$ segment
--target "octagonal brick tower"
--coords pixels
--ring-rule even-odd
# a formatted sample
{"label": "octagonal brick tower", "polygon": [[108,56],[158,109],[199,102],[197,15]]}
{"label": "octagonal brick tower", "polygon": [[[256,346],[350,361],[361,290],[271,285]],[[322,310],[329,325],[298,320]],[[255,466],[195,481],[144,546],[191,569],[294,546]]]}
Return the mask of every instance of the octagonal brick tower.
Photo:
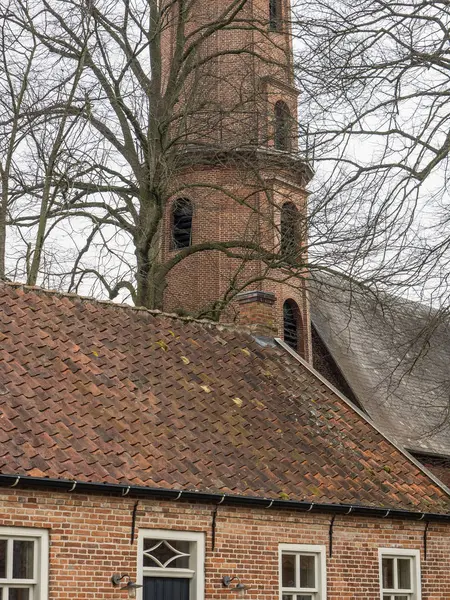
{"label": "octagonal brick tower", "polygon": [[[187,27],[199,41],[196,53],[197,66],[180,96],[177,134],[180,140],[179,163],[174,180],[174,194],[167,206],[161,240],[162,259],[166,260],[199,244],[228,243],[243,239],[249,247],[244,250],[229,248],[227,253],[214,248],[190,255],[171,270],[164,296],[164,311],[180,310],[207,317],[217,313],[223,296],[233,300],[219,316],[222,321],[239,320],[240,310],[234,294],[239,291],[263,292],[249,298],[274,298],[272,329],[274,334],[287,339],[307,360],[311,360],[311,340],[309,312],[303,273],[291,278],[276,262],[269,266],[253,248],[261,247],[269,254],[292,251],[292,241],[281,240],[282,236],[292,235],[298,250],[305,235],[307,193],[305,188],[312,175],[310,167],[298,154],[297,100],[298,92],[294,85],[292,39],[289,23],[291,0],[247,0],[237,13],[229,9],[237,4],[232,0],[197,0],[189,13]],[[173,4],[172,15],[163,38],[163,65],[169,66],[176,48],[177,15]],[[210,35],[211,28],[219,21],[226,24]],[[286,224],[286,216],[295,214],[296,224]]]}

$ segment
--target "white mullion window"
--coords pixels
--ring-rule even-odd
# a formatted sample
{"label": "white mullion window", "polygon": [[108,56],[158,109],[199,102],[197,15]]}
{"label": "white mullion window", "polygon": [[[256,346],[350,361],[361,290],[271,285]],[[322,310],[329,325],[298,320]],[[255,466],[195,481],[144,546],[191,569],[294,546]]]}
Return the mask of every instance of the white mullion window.
{"label": "white mullion window", "polygon": [[326,579],[325,546],[298,545],[280,544],[279,561],[280,585],[280,600],[326,600]]}
{"label": "white mullion window", "polygon": [[0,527],[0,600],[47,600],[48,596],[48,533],[44,530]]}
{"label": "white mullion window", "polygon": [[421,600],[420,566],[420,552],[417,550],[411,550],[392,548],[390,549],[379,549],[380,577],[380,596],[381,600]]}

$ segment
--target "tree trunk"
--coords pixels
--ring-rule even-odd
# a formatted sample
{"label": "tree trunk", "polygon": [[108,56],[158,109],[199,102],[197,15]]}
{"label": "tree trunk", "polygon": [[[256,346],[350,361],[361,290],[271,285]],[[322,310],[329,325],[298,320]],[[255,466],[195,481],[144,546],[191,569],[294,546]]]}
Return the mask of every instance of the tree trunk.
{"label": "tree trunk", "polygon": [[2,193],[0,199],[0,279],[4,279],[6,276],[6,267],[5,263],[6,249],[6,226],[7,206],[8,194],[7,185],[7,181],[6,183],[3,176],[1,181],[2,187]]}
{"label": "tree trunk", "polygon": [[163,306],[164,290],[166,285],[164,276],[162,270],[161,265],[158,261],[157,257],[151,258],[152,252],[141,252],[137,249],[136,253],[137,261],[136,286],[136,305],[145,307],[151,309],[163,310]]}

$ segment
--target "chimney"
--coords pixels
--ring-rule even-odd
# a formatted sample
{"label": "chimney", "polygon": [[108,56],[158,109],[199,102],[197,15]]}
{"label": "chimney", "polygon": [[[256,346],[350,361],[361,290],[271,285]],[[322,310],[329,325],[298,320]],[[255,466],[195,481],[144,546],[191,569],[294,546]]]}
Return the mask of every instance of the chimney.
{"label": "chimney", "polygon": [[275,337],[277,333],[277,327],[274,318],[274,305],[276,298],[274,293],[256,290],[239,293],[236,297],[239,304],[239,324],[244,326],[251,330],[254,334],[267,337]]}

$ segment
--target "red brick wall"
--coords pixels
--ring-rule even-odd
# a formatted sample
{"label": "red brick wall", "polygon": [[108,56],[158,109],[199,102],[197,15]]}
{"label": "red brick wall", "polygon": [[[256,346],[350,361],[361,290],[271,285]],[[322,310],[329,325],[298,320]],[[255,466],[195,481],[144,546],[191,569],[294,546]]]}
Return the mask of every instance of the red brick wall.
{"label": "red brick wall", "polygon": [[[194,209],[192,227],[192,244],[215,241],[245,240],[257,243],[270,252],[278,251],[279,243],[280,209],[285,202],[294,202],[302,215],[306,209],[306,191],[297,183],[288,184],[283,182],[289,175],[285,172],[282,183],[273,179],[273,172],[261,172],[257,175],[232,165],[222,165],[215,168],[193,168],[186,171],[182,178],[183,184],[175,197],[186,197],[192,201]],[[302,319],[302,337],[304,341],[302,352],[307,359],[311,360],[311,340],[309,310],[304,281],[305,273],[296,276],[279,270],[269,270],[262,260],[243,261],[236,258],[230,258],[218,251],[203,251],[182,260],[169,274],[164,299],[164,310],[168,312],[184,310],[197,315],[215,301],[225,296],[233,281],[237,292],[243,284],[249,284],[247,289],[258,289],[275,293],[276,299],[273,318],[279,337],[283,337],[283,302],[288,299],[294,300],[299,307]],[[178,253],[171,249],[171,202],[166,209],[165,222],[161,242],[163,260],[169,260]],[[233,303],[221,319],[228,322],[238,320],[238,307]],[[245,204],[238,201],[245,198]]]}
{"label": "red brick wall", "polygon": [[[268,22],[269,6],[268,0],[250,0],[238,17],[259,26],[220,31],[207,42],[201,52],[204,56],[219,51],[229,52],[205,67],[201,79],[202,88],[192,95],[187,106],[180,101],[180,114],[185,107],[191,114],[188,119],[188,135],[208,143],[219,143],[223,148],[240,146],[245,143],[273,146],[273,108],[277,100],[285,100],[295,120],[297,99],[293,81],[291,37],[287,26],[280,32],[260,31],[261,23]],[[296,173],[282,167],[265,172],[256,165],[232,165],[223,163],[209,168],[194,164],[174,179],[174,188],[179,188],[173,197],[190,197],[194,207],[192,243],[244,239],[261,244],[271,252],[277,249],[279,242],[279,209],[284,202],[295,202],[301,214],[306,214],[306,193]],[[203,251],[184,260],[170,272],[164,296],[164,310],[169,312],[182,310],[201,316],[211,316],[203,311],[227,293],[231,281],[236,288],[249,281],[248,288],[274,292],[277,299],[274,309],[274,321],[277,325],[277,336],[283,336],[283,303],[288,297],[298,304],[302,319],[303,348],[298,348],[307,359],[311,360],[311,341],[308,303],[301,278],[292,278],[286,283],[271,282],[270,278],[280,281],[286,280],[283,272],[269,272],[261,261],[247,262],[243,268],[241,260],[228,258],[218,251]],[[194,3],[191,16],[192,28],[212,21],[230,4],[229,0],[212,0],[207,3]],[[171,202],[166,208],[161,240],[162,260],[167,261],[177,253],[171,249]],[[163,38],[164,64],[167,71],[173,49],[172,28],[168,28]],[[233,303],[222,317],[225,322],[239,320],[237,305]],[[290,1],[283,0],[283,16],[289,15]],[[205,120],[205,111],[210,112],[211,130]],[[191,102],[203,103],[197,114]],[[266,199],[273,193],[273,200]]]}
{"label": "red brick wall", "polygon": [[[132,547],[130,541],[132,514],[135,498],[114,497],[1,489],[0,494],[0,520],[2,525],[46,528],[50,529],[50,600],[111,600],[125,598],[127,593],[111,587],[110,576],[120,572],[136,576],[137,554],[137,540]],[[264,509],[218,508],[215,552],[211,548],[211,529],[214,506],[179,502],[140,500],[136,523],[136,528],[163,529],[206,532],[206,600],[224,600],[239,598],[238,593],[223,588],[220,581],[224,575],[238,575],[243,583],[251,588],[244,593],[247,600],[278,600],[278,543],[295,543],[328,545],[330,516]],[[424,522],[398,521],[387,519],[366,519],[338,516],[334,523],[333,558],[327,557],[328,581],[328,600],[379,600],[378,547],[421,549],[422,600],[450,600],[450,526],[431,523],[428,532],[428,559],[424,561],[423,548]]]}

